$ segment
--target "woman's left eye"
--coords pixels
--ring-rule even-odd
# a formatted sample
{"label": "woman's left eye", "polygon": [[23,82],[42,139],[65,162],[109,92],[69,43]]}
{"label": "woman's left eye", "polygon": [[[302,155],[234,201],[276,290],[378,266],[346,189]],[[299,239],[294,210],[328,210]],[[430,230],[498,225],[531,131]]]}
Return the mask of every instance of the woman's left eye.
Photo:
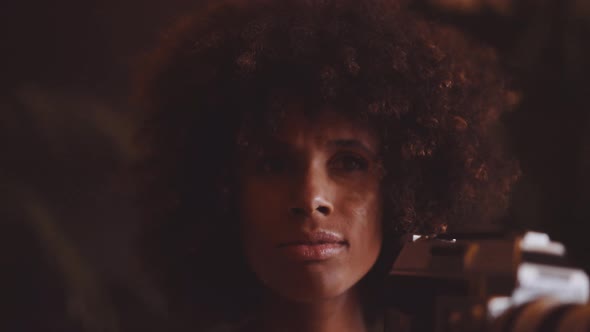
{"label": "woman's left eye", "polygon": [[330,162],[330,168],[349,172],[358,171],[363,171],[368,169],[368,161],[362,157],[350,155],[346,155],[342,156],[338,156]]}

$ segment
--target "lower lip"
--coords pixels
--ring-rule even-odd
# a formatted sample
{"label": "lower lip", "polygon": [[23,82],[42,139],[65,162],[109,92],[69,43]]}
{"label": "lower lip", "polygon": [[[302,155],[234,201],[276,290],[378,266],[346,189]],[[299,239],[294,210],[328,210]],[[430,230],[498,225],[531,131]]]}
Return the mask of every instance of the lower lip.
{"label": "lower lip", "polygon": [[343,243],[326,243],[322,244],[304,244],[288,245],[280,248],[290,258],[297,261],[318,261],[330,259],[342,253],[346,249],[346,245]]}

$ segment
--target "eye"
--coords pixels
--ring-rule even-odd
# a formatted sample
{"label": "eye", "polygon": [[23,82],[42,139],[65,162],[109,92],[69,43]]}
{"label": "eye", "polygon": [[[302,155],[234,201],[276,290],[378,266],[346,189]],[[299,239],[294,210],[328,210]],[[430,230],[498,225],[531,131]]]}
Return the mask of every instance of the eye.
{"label": "eye", "polygon": [[337,170],[348,172],[360,171],[364,171],[368,169],[368,161],[364,158],[359,156],[353,155],[341,155],[336,157],[330,161],[330,168]]}
{"label": "eye", "polygon": [[257,173],[262,174],[268,174],[279,173],[285,170],[286,164],[283,158],[277,157],[269,156],[267,157],[263,157],[258,160],[256,164],[256,169]]}

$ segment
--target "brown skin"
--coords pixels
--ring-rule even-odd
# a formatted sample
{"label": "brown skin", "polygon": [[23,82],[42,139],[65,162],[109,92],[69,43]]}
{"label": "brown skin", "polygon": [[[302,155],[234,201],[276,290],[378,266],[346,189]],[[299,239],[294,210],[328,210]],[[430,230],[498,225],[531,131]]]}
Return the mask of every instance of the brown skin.
{"label": "brown skin", "polygon": [[[200,8],[166,32],[158,48],[151,53],[138,79],[138,140],[141,155],[135,168],[139,203],[146,221],[142,242],[142,258],[167,295],[175,319],[197,321],[203,331],[212,325],[248,321],[260,312],[261,296],[253,271],[277,294],[296,282],[280,278],[282,271],[263,264],[245,266],[238,222],[240,189],[231,171],[245,164],[235,161],[237,128],[250,126],[253,133],[261,132],[260,126],[274,131],[281,106],[295,99],[308,105],[300,110],[320,111],[314,106],[331,102],[334,111],[347,110],[373,124],[371,132],[379,138],[381,160],[388,175],[382,180],[383,254],[362,284],[362,297],[375,300],[363,306],[369,323],[380,316],[382,306],[379,289],[396,254],[397,239],[405,232],[435,233],[461,225],[484,225],[502,215],[508,203],[508,193],[519,171],[494,134],[501,112],[510,109],[505,96],[509,85],[494,51],[466,39],[460,32],[424,19],[398,1],[318,0],[245,1],[219,0]],[[259,202],[257,214],[274,214],[274,222],[292,223],[287,214],[268,202]],[[331,268],[317,275],[333,280],[344,270]],[[252,231],[252,239],[267,234],[284,236],[273,228],[261,233]],[[241,189],[246,196],[263,183],[253,182]],[[285,277],[303,279],[306,268]],[[262,240],[251,250],[265,253]],[[337,203],[329,221],[343,209]],[[322,283],[299,283],[318,288],[323,292]],[[318,271],[328,263],[314,267]],[[356,252],[354,242],[349,249]]]}
{"label": "brown skin", "polygon": [[[380,186],[382,175],[378,158],[379,142],[366,125],[349,119],[329,109],[324,110],[313,117],[306,116],[294,107],[286,113],[276,134],[243,152],[240,174],[240,212],[244,247],[248,264],[268,290],[262,316],[261,328],[265,330],[298,331],[365,331],[359,292],[355,286],[372,268],[381,250],[382,238],[381,210],[382,202]],[[343,249],[336,254],[325,259],[300,261],[288,256],[281,244],[297,241],[306,235],[318,231],[327,231],[341,236],[344,242]]]}

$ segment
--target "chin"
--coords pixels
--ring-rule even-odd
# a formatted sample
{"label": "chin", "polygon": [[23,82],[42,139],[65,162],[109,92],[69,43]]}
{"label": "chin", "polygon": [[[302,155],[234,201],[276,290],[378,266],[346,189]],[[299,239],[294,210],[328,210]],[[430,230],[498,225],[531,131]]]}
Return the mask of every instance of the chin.
{"label": "chin", "polygon": [[341,289],[333,290],[324,289],[320,290],[316,289],[311,289],[300,289],[296,291],[281,289],[283,290],[276,290],[279,296],[285,299],[293,302],[302,303],[316,303],[322,301],[333,299],[341,296],[347,292],[350,288]]}
{"label": "chin", "polygon": [[318,275],[313,275],[297,276],[291,275],[288,277],[278,278],[279,282],[268,283],[267,286],[280,296],[285,299],[296,302],[304,303],[308,303],[332,299],[341,296],[354,287],[357,281],[346,278],[342,276]]}

